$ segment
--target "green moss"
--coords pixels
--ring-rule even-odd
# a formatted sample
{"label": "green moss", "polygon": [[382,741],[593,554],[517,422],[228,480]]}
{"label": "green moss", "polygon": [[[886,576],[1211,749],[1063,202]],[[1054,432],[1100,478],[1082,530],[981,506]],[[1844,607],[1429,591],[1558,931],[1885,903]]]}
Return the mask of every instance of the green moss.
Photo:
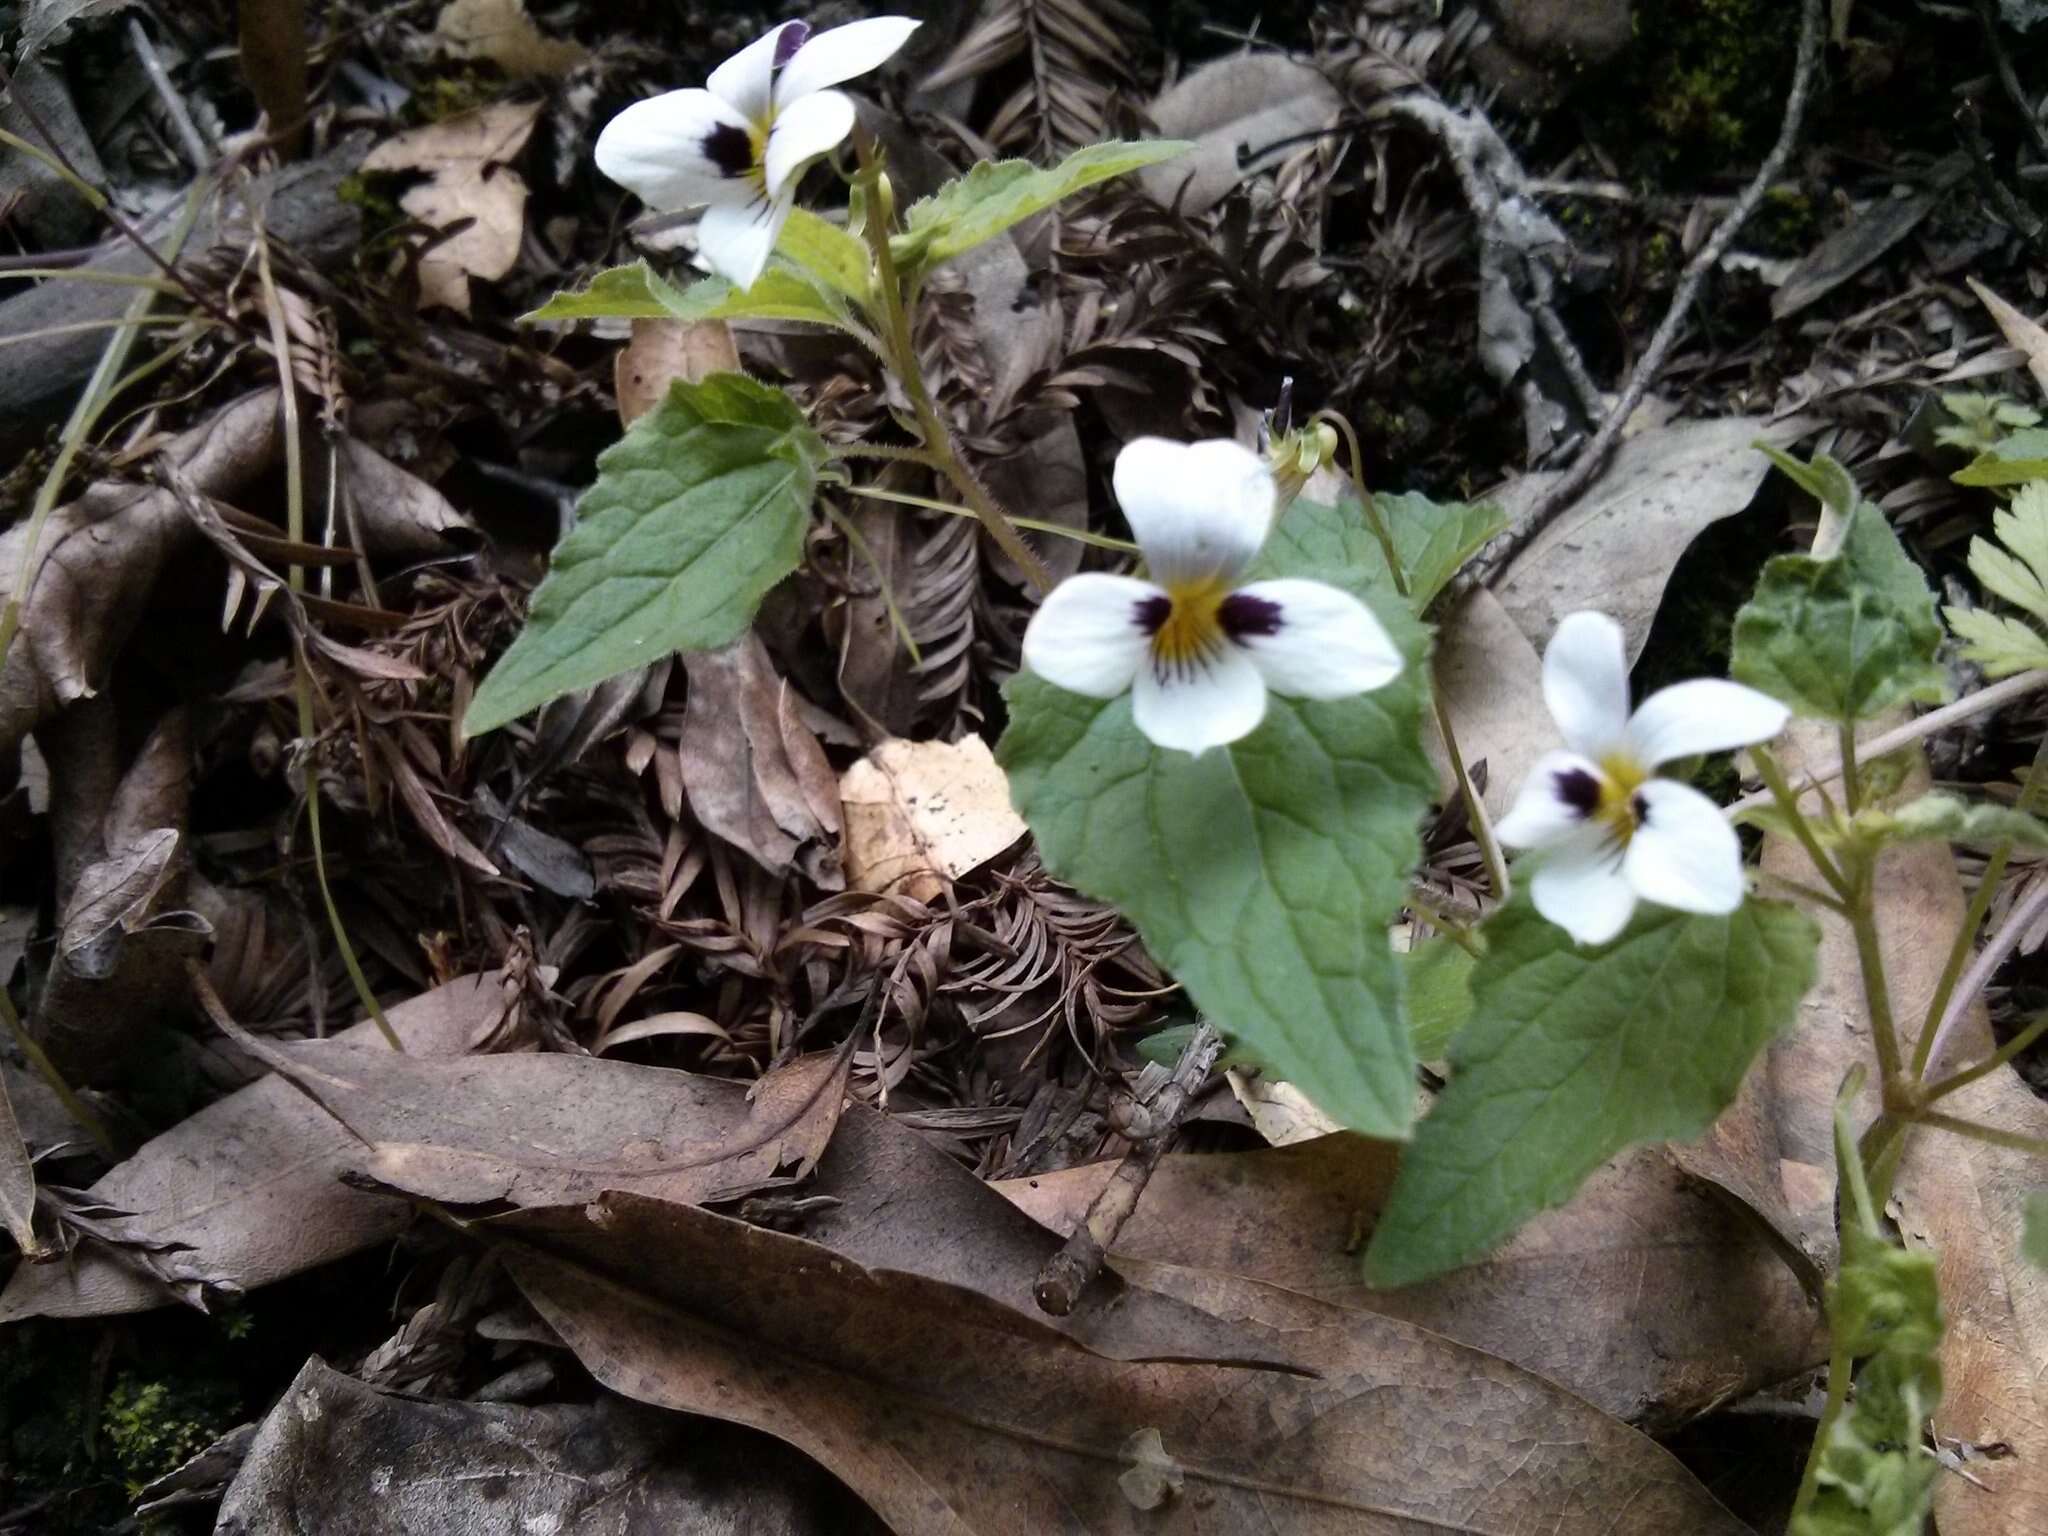
{"label": "green moss", "polygon": [[145,1484],[181,1465],[238,1421],[239,1394],[225,1382],[203,1378],[177,1381],[142,1380],[126,1372],[115,1379],[102,1408],[101,1429],[112,1460],[124,1480],[129,1498],[134,1498]]}
{"label": "green moss", "polygon": [[1613,148],[1627,147],[1637,173],[1654,177],[1703,175],[1723,170],[1731,159],[1755,159],[1767,150],[1780,124],[1784,90],[1795,52],[1798,7],[1776,0],[1638,0],[1635,15],[1636,40],[1614,91],[1603,93],[1606,136]]}
{"label": "green moss", "polygon": [[1776,187],[1769,190],[1745,233],[1745,245],[1770,255],[1791,256],[1803,255],[1821,235],[1820,220],[1812,198],[1796,188]]}
{"label": "green moss", "polygon": [[412,115],[421,123],[437,122],[479,109],[501,98],[506,90],[503,81],[476,69],[456,69],[425,82],[409,103]]}

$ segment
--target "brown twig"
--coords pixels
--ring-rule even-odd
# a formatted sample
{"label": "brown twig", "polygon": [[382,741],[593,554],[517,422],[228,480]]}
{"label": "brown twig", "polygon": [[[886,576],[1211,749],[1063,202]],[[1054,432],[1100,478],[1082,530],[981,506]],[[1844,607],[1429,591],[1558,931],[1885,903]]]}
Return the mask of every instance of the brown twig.
{"label": "brown twig", "polygon": [[1624,390],[1587,448],[1533,503],[1516,524],[1491,543],[1468,567],[1469,585],[1489,584],[1544,527],[1576,499],[1610,459],[1623,430],[1667,361],[1708,272],[1716,266],[1783,171],[1798,140],[1822,51],[1824,0],[1805,0],[1795,67],[1778,138],[1757,173],[1682,273],[1668,310],[1637,363]]}
{"label": "brown twig", "polygon": [[1100,1274],[1108,1252],[1129,1217],[1221,1051],[1223,1041],[1211,1025],[1204,1023],[1195,1030],[1170,1077],[1149,1100],[1134,1105],[1129,1135],[1139,1144],[1127,1155],[1090,1206],[1082,1223],[1044,1266],[1033,1288],[1041,1310],[1055,1316],[1068,1316],[1084,1289]]}

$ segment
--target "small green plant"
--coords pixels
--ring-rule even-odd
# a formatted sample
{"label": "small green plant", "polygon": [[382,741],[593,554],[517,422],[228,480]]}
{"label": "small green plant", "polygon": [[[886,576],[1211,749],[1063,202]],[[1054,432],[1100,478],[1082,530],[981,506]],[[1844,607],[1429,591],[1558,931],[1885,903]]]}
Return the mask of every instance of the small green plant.
{"label": "small green plant", "polygon": [[2039,412],[2006,397],[1975,392],[1946,392],[1939,397],[1939,404],[1952,420],[1936,429],[1936,442],[1980,454],[1990,452],[2006,436],[2016,430],[2038,426],[2041,420]]}
{"label": "small green plant", "polygon": [[[1917,1530],[1933,1481],[1920,1429],[1939,1401],[1941,1318],[1930,1265],[1893,1245],[1877,1222],[1906,1143],[1926,1131],[1989,1134],[1933,1106],[2026,1043],[1957,1069],[1939,1048],[1959,1008],[1957,962],[1919,1021],[1896,1017],[1874,924],[1877,856],[1908,838],[2048,846],[2033,809],[1898,795],[1896,764],[1859,763],[1857,728],[1904,704],[1946,697],[1942,622],[1924,576],[1839,463],[1771,457],[1824,508],[1813,552],[1772,558],[1734,625],[1729,678],[1683,679],[1633,702],[1621,627],[1597,612],[1568,615],[1544,651],[1543,690],[1558,733],[1495,832],[1474,818],[1493,901],[1480,922],[1444,918],[1412,886],[1438,778],[1423,743],[1434,730],[1469,803],[1477,800],[1429,673],[1431,603],[1503,521],[1498,510],[1366,491],[1322,500],[1301,493],[1350,428],[1320,420],[1261,446],[1136,439],[1118,454],[1111,487],[1134,536],[1127,569],[1083,572],[1052,588],[1020,520],[991,497],[951,439],[912,344],[912,320],[929,272],[1087,186],[1178,153],[1177,144],[1097,144],[1052,167],[984,162],[899,215],[883,164],[833,85],[893,54],[913,24],[882,17],[811,37],[799,23],[779,27],[691,89],[631,107],[599,139],[599,166],[659,207],[704,206],[699,254],[715,275],[678,288],[643,264],[604,272],[536,317],[772,318],[833,328],[870,350],[891,375],[906,443],[827,444],[788,393],[734,373],[679,386],[606,454],[520,635],[476,693],[462,728],[472,735],[670,652],[728,643],[797,563],[823,488],[973,517],[1040,591],[998,754],[1049,872],[1123,912],[1195,1006],[1248,1058],[1291,1081],[1345,1127],[1409,1145],[1363,1262],[1377,1285],[1415,1284],[1479,1257],[1631,1144],[1700,1135],[1734,1100],[1761,1051],[1792,1024],[1817,972],[1819,910],[1854,933],[1882,1110],[1840,1136],[1842,1270],[1828,1298],[1836,1351],[1828,1402],[1791,1527],[1796,1536]],[[1730,816],[1686,780],[1684,764],[1746,746],[1770,794],[1758,818],[1805,848],[1815,875],[1777,900],[1754,896]],[[2029,490],[1972,558],[1985,587],[2048,625],[2048,505]],[[2048,436],[1998,402],[1953,411],[1985,453],[1964,482],[2013,485],[2047,472]],[[1796,714],[1837,732],[1839,794],[1802,802],[1767,745]],[[798,174],[855,135],[846,228],[795,207]],[[960,505],[858,483],[860,460],[918,464],[958,490]],[[1418,1123],[1413,1092],[1419,1050],[1448,1058],[1449,1083]],[[2048,651],[2028,625],[2017,629],[2009,667],[2048,670]],[[1388,936],[1404,911],[1437,932],[1403,957]],[[1980,653],[1996,637],[1950,616]],[[1715,15],[1753,14],[1749,0],[1716,1]],[[1966,958],[1982,904],[1955,941]]]}

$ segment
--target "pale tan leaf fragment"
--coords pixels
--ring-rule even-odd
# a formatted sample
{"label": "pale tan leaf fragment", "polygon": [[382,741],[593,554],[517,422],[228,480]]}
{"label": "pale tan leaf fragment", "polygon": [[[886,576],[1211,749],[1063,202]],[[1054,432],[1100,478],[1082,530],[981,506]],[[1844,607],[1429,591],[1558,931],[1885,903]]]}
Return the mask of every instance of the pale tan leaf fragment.
{"label": "pale tan leaf fragment", "polygon": [[464,229],[435,245],[419,262],[420,307],[444,306],[466,315],[469,311],[471,276],[493,281],[506,275],[518,259],[528,187],[510,163],[524,147],[538,120],[541,103],[504,102],[402,132],[376,146],[362,163],[363,173],[420,171],[426,178],[400,195],[402,209],[437,229],[465,219],[471,221]]}
{"label": "pale tan leaf fragment", "polygon": [[1968,284],[1995,321],[2008,342],[2025,356],[2028,369],[2044,397],[2048,399],[2048,329],[2026,315],[1974,277],[1968,277]]}
{"label": "pale tan leaf fragment", "polygon": [[527,13],[525,0],[452,0],[440,10],[432,38],[438,52],[448,58],[480,60],[494,64],[515,79],[566,74],[588,58],[587,50],[573,40],[551,38],[542,32]]}
{"label": "pale tan leaf fragment", "polygon": [[838,790],[845,809],[848,877],[855,889],[904,895],[921,902],[935,899],[947,882],[961,877],[1015,843],[1028,829],[1011,804],[1007,778],[980,736],[969,735],[954,743],[887,740],[845,771]]}
{"label": "pale tan leaf fragment", "polygon": [[726,322],[716,320],[695,322],[646,318],[632,320],[630,339],[614,358],[615,393],[623,427],[629,425],[664,400],[673,382],[695,383],[715,372],[739,370],[740,364],[736,345]]}
{"label": "pale tan leaf fragment", "polygon": [[4,1079],[0,1079],[0,1220],[24,1257],[35,1260],[45,1257],[49,1250],[33,1227],[36,1190],[34,1166],[6,1090]]}

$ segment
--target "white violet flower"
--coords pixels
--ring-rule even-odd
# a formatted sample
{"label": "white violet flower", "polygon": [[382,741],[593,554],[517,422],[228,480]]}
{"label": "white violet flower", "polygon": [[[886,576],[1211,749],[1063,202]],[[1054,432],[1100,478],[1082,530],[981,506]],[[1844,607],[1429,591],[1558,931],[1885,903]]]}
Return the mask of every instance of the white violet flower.
{"label": "white violet flower", "polygon": [[1229,439],[1186,444],[1140,437],[1120,451],[1113,473],[1113,488],[1143,554],[1151,579],[1092,572],[1068,578],[1052,592],[1030,622],[1023,640],[1023,658],[1030,670],[1061,688],[1104,700],[1132,691],[1135,724],[1155,745],[1196,754],[1244,738],[1261,723],[1270,690],[1292,697],[1330,700],[1377,689],[1400,674],[1404,658],[1370,610],[1349,593],[1319,581],[1291,578],[1236,584],[1263,544],[1276,513],[1277,487],[1263,458]]}
{"label": "white violet flower", "polygon": [[1568,747],[1540,757],[1496,833],[1508,846],[1547,850],[1530,883],[1535,908],[1581,943],[1602,944],[1620,934],[1639,899],[1692,913],[1724,914],[1740,906],[1745,888],[1739,840],[1721,809],[1695,788],[1652,775],[1657,766],[1679,758],[1764,742],[1782,730],[1791,712],[1780,702],[1741,684],[1708,678],[1661,688],[1632,713],[1623,632],[1615,620],[1594,611],[1566,616],[1544,651],[1544,699]]}
{"label": "white violet flower", "polygon": [[806,167],[842,143],[854,125],[853,100],[829,87],[880,66],[900,49],[920,23],[906,18],[876,17],[813,34],[806,22],[784,22],[719,66],[703,87],[677,90],[636,103],[611,120],[596,142],[595,159],[602,172],[660,211],[707,206],[697,230],[705,265],[741,289],[750,288],[760,275],[794,204],[796,185]]}

